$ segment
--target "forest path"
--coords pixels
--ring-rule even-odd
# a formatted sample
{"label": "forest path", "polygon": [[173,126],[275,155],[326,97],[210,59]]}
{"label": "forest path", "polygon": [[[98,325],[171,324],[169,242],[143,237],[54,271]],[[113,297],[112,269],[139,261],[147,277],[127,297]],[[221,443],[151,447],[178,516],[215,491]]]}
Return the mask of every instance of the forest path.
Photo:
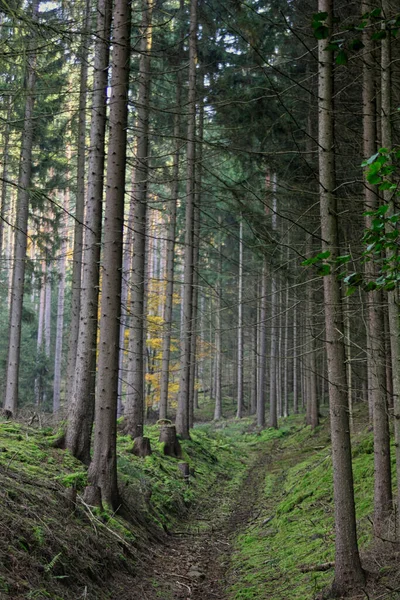
{"label": "forest path", "polygon": [[252,464],[233,500],[227,498],[220,486],[213,496],[211,488],[209,500],[195,513],[191,511],[188,519],[183,522],[179,531],[172,532],[164,545],[159,545],[149,548],[149,554],[143,567],[146,574],[134,583],[138,584],[131,600],[226,600],[228,587],[232,576],[230,569],[230,557],[233,551],[234,537],[258,516],[260,510],[259,499],[264,487],[265,475],[272,462],[273,453],[269,447],[269,451],[258,455]]}

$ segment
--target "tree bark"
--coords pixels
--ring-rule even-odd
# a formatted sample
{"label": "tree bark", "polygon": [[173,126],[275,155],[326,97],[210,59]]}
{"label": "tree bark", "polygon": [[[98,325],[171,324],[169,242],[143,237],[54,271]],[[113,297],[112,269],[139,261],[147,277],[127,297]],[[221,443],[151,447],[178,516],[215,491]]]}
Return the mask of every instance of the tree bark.
{"label": "tree bark", "polygon": [[129,70],[131,22],[131,5],[129,0],[115,0],[113,12],[113,40],[112,73],[110,91],[109,135],[104,226],[104,246],[102,266],[102,289],[100,313],[100,331],[98,365],[98,374],[96,390],[94,451],[88,474],[89,485],[100,487],[102,502],[114,510],[118,509],[119,499],[117,483],[116,429],[118,374],[120,300],[122,276],[122,261],[126,152],[128,109]]}
{"label": "tree bark", "polygon": [[261,279],[260,296],[259,339],[259,373],[257,405],[257,426],[263,428],[265,425],[265,396],[266,352],[266,347],[267,343],[266,334],[267,304],[267,282],[268,270],[266,257],[264,257]]}
{"label": "tree bark", "polygon": [[243,362],[244,350],[243,346],[244,342],[243,329],[243,302],[242,304],[243,296],[243,220],[241,216],[239,224],[239,260],[238,271],[239,269],[238,278],[238,337],[237,360],[237,411],[236,418],[242,418],[243,414],[243,406],[244,402],[243,391],[243,383],[244,379],[243,368]]}
{"label": "tree bark", "polygon": [[[218,248],[218,265],[217,272],[216,295],[216,299],[214,303],[215,317],[215,381],[214,385],[215,401],[214,420],[218,420],[222,418],[223,414],[222,391],[222,355],[221,338],[222,334],[221,327],[221,314],[222,304],[221,300],[222,288],[221,282],[222,272],[222,245],[220,241]],[[219,217],[218,222],[221,226],[221,217]]]}
{"label": "tree bark", "polygon": [[134,233],[131,284],[130,331],[129,335],[127,387],[124,417],[125,432],[135,438],[143,436],[145,401],[145,368],[146,314],[145,310],[146,282],[146,252],[147,202],[149,167],[149,123],[151,75],[152,19],[154,0],[143,0],[142,7],[141,42],[141,51],[139,67],[138,115],[137,122],[137,154],[135,167],[134,214]]}
{"label": "tree bark", "polygon": [[[324,277],[324,290],[327,360],[328,371],[333,468],[334,476],[335,531],[335,574],[332,590],[335,595],[346,594],[350,589],[364,584],[364,575],[361,566],[357,542],[350,435],[347,405],[345,357],[343,338],[343,320],[340,287],[334,270]],[[334,192],[336,187],[334,153],[333,63],[333,51],[326,49],[330,39],[318,41],[319,70],[318,75],[318,94],[319,130],[318,134],[319,150],[319,179],[322,249],[331,253],[330,260],[334,262],[339,252],[338,233],[337,202]],[[320,13],[327,13],[326,22],[331,36],[333,16],[333,0],[319,0],[318,9]]]}
{"label": "tree bark", "polygon": [[170,354],[170,348],[172,328],[173,295],[174,287],[174,266],[176,227],[177,207],[177,202],[179,190],[179,167],[181,142],[180,137],[180,129],[181,89],[182,85],[181,80],[181,71],[178,70],[177,78],[176,99],[176,111],[174,119],[174,128],[175,150],[173,159],[172,174],[171,199],[169,205],[169,220],[167,237],[166,260],[166,286],[164,312],[164,325],[162,355],[161,383],[160,396],[159,413],[160,419],[166,419],[168,410],[168,397]]}
{"label": "tree bark", "polygon": [[80,71],[78,117],[77,172],[76,203],[75,207],[73,253],[71,291],[71,319],[69,327],[69,333],[66,383],[67,397],[70,398],[73,392],[80,320],[83,241],[84,211],[85,198],[86,122],[88,66],[88,38],[91,0],[86,0],[84,26],[79,56],[81,62]]}
{"label": "tree bark", "polygon": [[[61,233],[62,237],[58,267],[59,282],[57,304],[56,329],[55,354],[54,361],[53,401],[53,414],[57,415],[60,408],[61,385],[62,363],[63,329],[64,329],[64,311],[65,289],[66,262],[67,246],[67,234],[66,213],[63,212],[61,219]],[[69,189],[64,193],[65,202],[64,204],[67,211],[69,206]]]}
{"label": "tree bark", "polygon": [[193,428],[194,422],[195,393],[196,381],[197,359],[198,318],[199,280],[200,241],[201,221],[201,213],[200,209],[201,199],[202,175],[203,142],[204,124],[204,74],[202,73],[199,79],[199,84],[200,98],[199,103],[198,132],[196,142],[196,162],[195,185],[194,210],[193,239],[193,261],[192,304],[192,323],[190,357],[190,378],[189,401],[189,428]]}
{"label": "tree bark", "polygon": [[[26,84],[25,91],[26,95],[20,158],[19,165],[18,190],[16,212],[16,220],[13,259],[13,265],[9,322],[9,333],[5,388],[4,409],[15,416],[17,412],[18,400],[18,384],[20,360],[20,351],[22,320],[22,313],[26,258],[29,206],[29,199],[32,169],[32,158],[34,127],[34,110],[36,75],[36,62],[37,54],[35,40],[36,27],[33,27],[26,51]],[[36,23],[38,20],[39,0],[32,0],[30,10],[32,22]]]}
{"label": "tree bark", "polygon": [[[400,337],[399,326],[399,308],[398,287],[394,291],[387,291],[389,328],[392,367],[393,387],[394,425],[395,442],[397,483],[397,516],[400,520],[400,388],[400,354],[399,341]],[[392,101],[391,96],[392,92],[391,61],[391,35],[390,28],[384,20],[382,25],[386,30],[386,35],[381,42],[381,144],[388,149],[392,149],[392,126],[391,119]],[[378,457],[390,465],[390,457],[389,448],[387,444],[389,439],[385,429],[387,416],[383,414],[383,408],[386,404],[382,396],[381,403],[381,422],[382,426],[380,430],[381,442],[385,435],[385,455]],[[398,209],[394,202],[393,193],[389,190],[384,190],[384,201],[389,204],[388,217]],[[382,0],[382,7],[383,17],[388,20],[391,13],[391,9],[389,0]],[[387,493],[379,498],[382,504],[381,509],[387,513],[389,509],[387,502],[389,498]],[[383,485],[380,490],[375,490],[378,496],[386,491]],[[392,251],[388,249],[386,257],[390,260]],[[375,415],[376,405],[374,403],[374,423],[376,419]],[[380,343],[380,352],[384,351],[384,347]],[[376,450],[383,452],[383,447]],[[379,520],[377,529],[379,535]]]}
{"label": "tree bark", "polygon": [[77,458],[87,464],[90,462],[90,447],[94,413],[94,388],[96,361],[99,285],[99,270],[101,238],[103,185],[103,177],[105,157],[104,150],[107,102],[107,89],[109,58],[109,45],[111,18],[111,0],[99,0],[97,7],[96,43],[95,48],[92,114],[90,133],[90,146],[88,166],[88,183],[86,208],[80,319],[74,383],[69,395],[68,418],[65,444],[67,449]]}
{"label": "tree bark", "polygon": [[193,276],[193,235],[194,213],[195,183],[195,140],[196,118],[196,73],[197,51],[196,47],[197,35],[197,0],[190,0],[189,58],[188,110],[187,157],[187,178],[185,224],[184,272],[183,295],[183,314],[181,338],[181,351],[180,374],[178,405],[176,417],[176,430],[185,439],[189,439],[189,406],[190,384],[190,353],[192,324]]}
{"label": "tree bark", "polygon": [[299,403],[299,394],[298,375],[299,371],[298,356],[298,350],[297,346],[298,342],[297,337],[297,303],[293,310],[293,411],[296,415],[299,411],[298,405]]}

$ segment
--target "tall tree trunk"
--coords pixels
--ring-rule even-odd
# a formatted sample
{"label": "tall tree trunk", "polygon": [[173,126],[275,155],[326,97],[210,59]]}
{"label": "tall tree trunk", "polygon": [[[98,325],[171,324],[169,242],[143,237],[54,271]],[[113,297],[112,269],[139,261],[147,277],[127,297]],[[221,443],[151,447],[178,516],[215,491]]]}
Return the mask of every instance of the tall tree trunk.
{"label": "tall tree trunk", "polygon": [[88,479],[91,488],[100,488],[102,501],[114,510],[118,508],[119,500],[117,481],[116,428],[118,376],[120,299],[122,276],[122,260],[125,182],[129,76],[131,5],[129,0],[115,0],[113,12],[113,46],[109,125],[109,134],[105,206],[104,245],[102,265],[102,284],[98,372],[96,391],[95,420],[96,433],[94,441],[93,458],[89,468]]}
{"label": "tall tree trunk", "polygon": [[68,419],[65,446],[77,458],[88,464],[90,460],[90,447],[94,413],[94,386],[96,363],[99,281],[99,268],[101,240],[103,177],[105,157],[104,150],[106,119],[110,27],[111,23],[111,0],[98,0],[95,53],[91,127],[90,132],[90,146],[88,166],[88,183],[86,209],[80,321],[76,361],[76,371],[72,392],[69,396]]}
{"label": "tall tree trunk", "polygon": [[[217,271],[216,300],[214,304],[215,316],[215,382],[214,386],[215,394],[215,401],[214,420],[218,420],[222,418],[223,414],[222,393],[222,353],[221,338],[222,334],[221,327],[221,313],[222,305],[221,298],[222,290],[221,279],[222,273],[221,244],[219,244],[218,267]],[[221,219],[219,216],[219,224],[221,223]]]}
{"label": "tall tree trunk", "polygon": [[[283,416],[286,418],[289,414],[289,402],[288,398],[289,392],[289,366],[290,362],[288,356],[289,346],[289,294],[290,284],[288,279],[286,280],[285,303],[285,312],[284,335],[284,356],[283,361],[284,367],[283,390]],[[287,258],[287,264],[289,264],[289,252]]]}
{"label": "tall tree trunk", "polygon": [[[16,214],[15,237],[14,243],[11,300],[9,322],[9,334],[5,389],[4,408],[11,415],[16,416],[18,401],[18,384],[20,360],[20,351],[22,320],[22,313],[26,258],[30,187],[31,183],[33,138],[34,132],[34,117],[33,112],[34,108],[36,75],[36,50],[35,37],[36,27],[33,27],[26,51],[26,84],[25,91],[26,95],[21,147]],[[32,23],[38,22],[39,0],[32,0],[30,8]]]}
{"label": "tall tree trunk", "polygon": [[[315,307],[313,282],[309,281],[306,287],[306,304],[305,308],[306,320],[306,344],[305,351],[306,367],[307,389],[307,399],[306,397],[307,408],[306,412],[307,416],[307,423],[313,430],[319,423],[319,413],[317,387],[317,376],[315,348],[314,319],[314,315]],[[307,252],[308,256],[312,256],[312,241],[310,237],[308,243]]]}
{"label": "tall tree trunk", "polygon": [[[271,283],[271,325],[270,366],[270,412],[269,425],[274,428],[278,427],[277,399],[278,395],[277,390],[277,367],[278,361],[277,357],[278,351],[277,310],[278,308],[278,299],[277,278],[274,272],[272,272]],[[272,176],[272,228],[273,232],[277,232],[277,208],[276,185],[276,176],[275,172]],[[273,266],[271,271],[274,271]]]}
{"label": "tall tree trunk", "polygon": [[[350,588],[364,584],[364,575],[361,566],[357,542],[350,435],[347,405],[345,355],[343,336],[343,319],[340,286],[334,270],[324,277],[324,291],[327,359],[328,371],[332,449],[335,516],[335,574],[332,590],[336,595],[346,594]],[[334,152],[333,64],[333,51],[326,49],[330,39],[318,41],[319,69],[318,73],[319,149],[319,170],[321,233],[323,251],[329,251],[331,261],[335,261],[338,255],[339,247],[338,236],[337,203],[334,191],[336,187]],[[326,22],[331,36],[333,17],[333,0],[318,0],[318,12],[327,14]]]}
{"label": "tall tree trunk", "polygon": [[[66,213],[62,214],[61,230],[62,240],[60,250],[60,256],[58,264],[59,283],[57,305],[56,328],[55,354],[54,363],[53,401],[53,414],[58,414],[60,407],[61,384],[62,364],[62,353],[63,339],[64,317],[65,283],[66,267],[67,241],[67,234]],[[64,205],[67,210],[69,206],[69,190],[66,190],[64,197],[65,198]]]}
{"label": "tall tree trunk", "polygon": [[298,329],[297,322],[297,301],[293,310],[293,411],[296,415],[299,411],[298,403],[299,405],[299,393],[298,377],[299,371],[298,354],[298,350],[297,346],[298,342],[298,338],[297,333]]}
{"label": "tall tree trunk", "polygon": [[199,282],[200,237],[201,225],[201,212],[200,208],[201,202],[202,172],[203,143],[204,123],[204,75],[202,71],[199,81],[200,98],[199,105],[198,130],[196,148],[195,198],[194,207],[193,248],[192,316],[190,372],[189,407],[189,428],[193,428],[194,422],[195,391],[196,383],[197,357],[198,304],[199,294],[198,286]]}
{"label": "tall tree trunk", "polygon": [[86,127],[87,91],[88,67],[88,35],[89,29],[91,0],[86,0],[84,26],[79,54],[79,58],[81,62],[80,71],[78,115],[77,173],[76,202],[74,224],[74,235],[71,292],[71,319],[69,327],[69,334],[66,383],[67,397],[70,398],[73,392],[80,320],[82,264],[84,215],[85,193]]}
{"label": "tall tree trunk", "polygon": [[[131,195],[131,200],[129,208],[128,222],[127,227],[124,223],[124,238],[125,236],[123,255],[122,285],[121,294],[121,313],[119,343],[119,365],[117,409],[118,417],[122,416],[123,410],[123,403],[122,399],[123,385],[126,375],[124,368],[125,340],[125,335],[128,324],[128,313],[127,309],[131,267],[134,227],[134,220],[135,204],[133,200],[135,187],[135,176],[136,170],[134,166],[132,170],[131,183],[132,188]],[[134,144],[134,152],[136,152],[136,144]]]}
{"label": "tall tree trunk", "polygon": [[243,372],[243,364],[244,350],[243,346],[244,342],[243,329],[243,254],[243,219],[240,217],[239,228],[239,263],[238,267],[239,271],[238,276],[238,337],[237,360],[237,418],[242,418],[243,414],[243,406],[244,402],[243,393],[243,383],[244,379]]}
{"label": "tall tree trunk", "polygon": [[169,371],[170,363],[170,347],[172,328],[173,294],[174,286],[174,266],[176,227],[177,207],[177,202],[179,190],[179,171],[180,149],[181,143],[180,136],[181,83],[181,71],[179,70],[177,76],[176,101],[176,111],[174,119],[174,128],[175,150],[173,160],[172,175],[171,198],[169,204],[169,219],[167,236],[166,261],[166,284],[164,314],[164,331],[163,336],[162,359],[161,385],[160,394],[159,415],[161,420],[167,418],[168,404]]}
{"label": "tall tree trunk", "polygon": [[[400,520],[400,395],[400,354],[399,341],[400,337],[399,326],[399,304],[398,289],[387,292],[388,306],[388,315],[390,339],[393,385],[394,429],[395,435],[397,486],[397,516]],[[389,0],[382,0],[382,9],[384,20],[382,25],[386,30],[386,35],[381,43],[381,144],[388,149],[392,149],[392,135],[391,112],[392,108],[391,95],[392,91],[391,64],[391,38],[390,25],[385,26],[391,14],[391,8]],[[383,398],[384,397],[380,389],[382,398],[380,405],[381,421],[381,428],[379,433],[382,442],[385,435],[385,442],[389,442],[386,427],[387,414],[383,415],[383,406],[387,406]],[[397,210],[391,190],[384,190],[384,201],[389,204],[388,217]],[[381,510],[388,511],[389,495],[380,497],[382,505]],[[382,458],[385,462],[390,461],[389,447],[385,445],[386,455]],[[384,352],[383,340],[380,339],[380,353]],[[388,249],[386,257],[390,260],[392,251]],[[384,492],[383,488],[375,491],[377,495]],[[374,403],[374,424],[376,421],[375,411],[377,405]],[[377,450],[383,452],[383,448],[378,446]],[[374,523],[376,528],[375,520],[378,516],[374,514]],[[380,362],[381,353],[376,360]]]}
{"label": "tall tree trunk", "polygon": [[[42,261],[41,269],[42,273],[42,276],[40,284],[39,303],[38,310],[38,330],[37,335],[36,358],[37,366],[39,366],[39,357],[40,359],[43,348],[44,318],[45,312],[45,289],[46,267],[45,261]],[[40,373],[37,371],[34,384],[35,403],[38,407],[42,402],[42,389]]]}
{"label": "tall tree trunk", "polygon": [[196,118],[196,73],[197,51],[196,47],[197,33],[197,0],[190,0],[189,58],[188,116],[187,151],[187,178],[185,224],[184,274],[183,295],[183,329],[181,333],[181,352],[180,375],[178,405],[176,417],[176,430],[184,438],[189,439],[189,406],[190,384],[190,353],[192,322],[193,246],[194,207],[195,187],[195,140]]}
{"label": "tall tree trunk", "polygon": [[254,312],[254,323],[251,328],[251,380],[250,399],[249,414],[252,415],[256,414],[257,408],[257,389],[258,367],[258,335],[257,312],[257,306]]}
{"label": "tall tree trunk", "polygon": [[10,95],[8,99],[7,114],[4,132],[2,137],[3,141],[3,147],[2,162],[3,166],[2,171],[1,196],[0,201],[0,265],[3,266],[2,254],[4,237],[4,227],[7,204],[7,187],[8,169],[9,157],[10,135],[10,124],[12,113],[12,96]]}
{"label": "tall tree trunk", "polygon": [[267,343],[266,334],[267,304],[267,284],[268,270],[266,256],[263,259],[263,265],[261,278],[260,295],[259,337],[259,373],[257,397],[257,426],[263,428],[265,425],[265,398],[266,388],[265,384],[266,364],[266,347]]}
{"label": "tall tree trunk", "polygon": [[143,437],[145,398],[145,385],[146,313],[145,309],[146,285],[146,252],[147,202],[149,167],[149,123],[151,75],[152,15],[155,0],[143,0],[142,7],[141,44],[141,52],[139,66],[139,82],[137,127],[138,131],[137,140],[137,155],[136,162],[134,204],[134,233],[131,284],[130,330],[129,335],[127,388],[124,418],[125,432],[135,438]]}

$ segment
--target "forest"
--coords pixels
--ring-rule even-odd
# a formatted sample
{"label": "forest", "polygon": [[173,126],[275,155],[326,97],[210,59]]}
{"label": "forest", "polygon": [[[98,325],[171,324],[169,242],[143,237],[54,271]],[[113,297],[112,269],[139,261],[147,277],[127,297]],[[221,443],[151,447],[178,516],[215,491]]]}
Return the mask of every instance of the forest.
{"label": "forest", "polygon": [[0,392],[0,598],[183,600],[305,600],[340,597],[380,599],[400,599],[400,323],[399,318],[400,242],[400,81],[399,6],[392,0],[60,0],[0,0]]}

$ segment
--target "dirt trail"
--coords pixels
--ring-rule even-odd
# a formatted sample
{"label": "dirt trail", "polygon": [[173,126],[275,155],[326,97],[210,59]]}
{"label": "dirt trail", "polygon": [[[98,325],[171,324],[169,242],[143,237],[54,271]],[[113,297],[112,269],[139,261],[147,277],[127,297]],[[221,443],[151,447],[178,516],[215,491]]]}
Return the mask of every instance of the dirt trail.
{"label": "dirt trail", "polygon": [[[259,456],[250,469],[230,507],[229,513],[224,515],[219,506],[219,497],[210,497],[208,504],[203,506],[200,513],[190,515],[185,528],[185,522],[180,531],[173,532],[165,544],[150,548],[148,559],[141,569],[146,571],[146,575],[135,582],[137,587],[131,600],[225,600],[227,596],[227,588],[232,577],[229,567],[233,537],[247,524],[259,515],[259,495],[263,488],[265,474],[271,461],[271,452]],[[200,524],[196,532],[196,523]]]}

